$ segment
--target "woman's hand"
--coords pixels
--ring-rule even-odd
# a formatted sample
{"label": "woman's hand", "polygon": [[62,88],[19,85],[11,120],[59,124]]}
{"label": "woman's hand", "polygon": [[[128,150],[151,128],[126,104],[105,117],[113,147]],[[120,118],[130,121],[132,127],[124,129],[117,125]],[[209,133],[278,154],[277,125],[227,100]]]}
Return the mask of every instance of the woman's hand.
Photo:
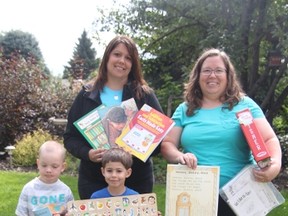
{"label": "woman's hand", "polygon": [[94,162],[100,162],[102,161],[102,157],[104,153],[106,150],[107,149],[91,149],[88,154],[89,154],[89,159]]}
{"label": "woman's hand", "polygon": [[253,173],[256,180],[256,181],[263,182],[269,182],[276,178],[280,171],[281,167],[281,166],[272,159],[270,165],[268,167],[262,168],[263,169],[257,168],[253,169]]}
{"label": "woman's hand", "polygon": [[184,164],[193,169],[196,169],[197,167],[197,159],[195,155],[191,153],[185,153],[181,154],[181,155],[177,157],[177,161],[181,164]]}

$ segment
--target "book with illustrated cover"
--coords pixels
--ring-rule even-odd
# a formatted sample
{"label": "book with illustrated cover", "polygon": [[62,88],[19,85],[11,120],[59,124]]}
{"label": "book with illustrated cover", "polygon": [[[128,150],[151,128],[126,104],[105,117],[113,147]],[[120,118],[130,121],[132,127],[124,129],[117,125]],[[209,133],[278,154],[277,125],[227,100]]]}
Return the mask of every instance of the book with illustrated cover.
{"label": "book with illustrated cover", "polygon": [[136,103],[133,97],[129,99],[121,102],[121,104],[116,106],[105,107],[104,109],[99,110],[99,114],[102,122],[103,127],[109,143],[111,147],[116,146],[115,142],[116,138],[120,135],[123,129],[130,121],[134,116],[138,110]]}
{"label": "book with illustrated cover", "polygon": [[217,216],[218,208],[219,186],[220,166],[199,166],[194,170],[185,165],[177,164],[167,164],[166,192],[165,211],[165,216],[180,216],[201,215]]}
{"label": "book with illustrated cover", "polygon": [[44,208],[40,208],[33,210],[33,212],[34,216],[52,216],[52,214],[49,208],[47,207],[42,207]]}
{"label": "book with illustrated cover", "polygon": [[108,107],[102,104],[85,115],[73,123],[80,132],[94,149],[102,148],[107,149],[111,148],[111,146],[115,145],[115,140],[121,133],[124,127],[130,120],[135,114],[138,110],[135,100],[132,98],[122,102],[119,106]]}
{"label": "book with illustrated cover", "polygon": [[110,147],[107,136],[103,127],[101,118],[98,112],[106,107],[104,105],[100,105],[100,106],[94,109],[73,123],[75,126],[85,138],[89,143],[92,147],[94,149],[102,148],[107,149],[111,148]]}
{"label": "book with illustrated cover", "polygon": [[68,214],[71,216],[75,216],[102,215],[102,216],[107,215],[123,216],[128,215],[134,216],[141,215],[158,216],[157,205],[157,198],[155,193],[148,193],[146,194],[133,195],[125,196],[120,196],[105,198],[94,199],[78,200],[71,201],[67,203]]}
{"label": "book with illustrated cover", "polygon": [[223,186],[220,190],[220,194],[223,199],[228,203],[231,208],[237,215],[254,216],[264,216],[268,214],[271,210],[285,202],[285,199],[272,183],[273,182],[261,182],[255,181],[253,174],[253,169],[257,167],[254,165],[248,165],[241,170],[235,177]]}
{"label": "book with illustrated cover", "polygon": [[140,159],[145,162],[149,157],[165,136],[172,128],[175,123],[172,119],[160,112],[146,104],[144,104],[122,131],[121,135],[116,139],[116,144]]}
{"label": "book with illustrated cover", "polygon": [[268,149],[267,149],[262,137],[255,124],[253,118],[251,111],[248,108],[236,113],[241,129],[246,139],[251,150],[255,160],[260,168],[265,168],[265,167],[270,165],[271,158]]}

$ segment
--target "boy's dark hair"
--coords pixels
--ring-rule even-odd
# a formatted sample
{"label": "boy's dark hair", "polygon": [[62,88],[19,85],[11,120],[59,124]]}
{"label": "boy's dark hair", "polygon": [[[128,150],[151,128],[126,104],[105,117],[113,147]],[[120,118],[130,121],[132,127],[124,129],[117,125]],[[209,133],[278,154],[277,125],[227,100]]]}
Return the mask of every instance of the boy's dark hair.
{"label": "boy's dark hair", "polygon": [[132,167],[133,162],[132,155],[128,152],[121,148],[112,148],[108,150],[103,154],[102,161],[102,167],[104,168],[108,162],[118,162],[122,163],[125,168],[128,169]]}

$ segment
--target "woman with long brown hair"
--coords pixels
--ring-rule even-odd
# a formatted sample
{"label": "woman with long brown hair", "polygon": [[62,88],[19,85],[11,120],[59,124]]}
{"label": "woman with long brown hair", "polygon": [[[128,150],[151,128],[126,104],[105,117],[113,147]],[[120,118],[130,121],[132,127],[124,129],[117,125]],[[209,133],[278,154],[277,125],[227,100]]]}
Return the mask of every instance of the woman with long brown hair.
{"label": "woman with long brown hair", "polygon": [[[139,110],[145,103],[161,112],[163,112],[158,100],[154,92],[147,84],[143,77],[139,55],[136,45],[130,37],[126,36],[116,36],[107,46],[103,56],[95,82],[84,87],[77,96],[68,114],[68,121],[66,130],[64,134],[64,144],[66,148],[71,154],[80,159],[79,175],[78,180],[78,190],[81,199],[89,199],[92,193],[107,186],[101,171],[101,164],[102,156],[105,151],[104,149],[93,149],[81,134],[77,130],[73,124],[77,120],[99,105],[103,104],[109,107],[120,105],[122,101],[134,98]],[[128,187],[140,193],[148,193],[152,192],[154,178],[152,161],[149,160],[145,163],[133,156],[133,172],[126,182]],[[159,147],[155,152],[159,152]]]}

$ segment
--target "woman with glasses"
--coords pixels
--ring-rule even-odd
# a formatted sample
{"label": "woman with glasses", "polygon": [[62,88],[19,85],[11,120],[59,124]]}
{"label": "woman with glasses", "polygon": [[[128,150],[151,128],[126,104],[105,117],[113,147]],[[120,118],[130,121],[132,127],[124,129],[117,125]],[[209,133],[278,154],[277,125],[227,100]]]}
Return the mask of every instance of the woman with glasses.
{"label": "woman with glasses", "polygon": [[[280,172],[281,164],[281,149],[278,139],[259,106],[243,92],[237,79],[235,69],[226,53],[217,49],[210,49],[204,51],[197,61],[190,75],[189,82],[185,85],[184,98],[185,101],[178,106],[172,117],[176,124],[170,132],[164,139],[161,146],[161,152],[163,156],[168,162],[185,164],[192,169],[196,169],[197,165],[220,166],[220,188],[230,180],[243,168],[249,164],[253,164],[253,158],[249,147],[242,132],[236,116],[236,113],[244,109],[249,108],[253,116],[255,123],[263,138],[272,159],[269,166],[260,170],[253,170],[254,177],[257,181],[266,182],[273,180]],[[219,195],[218,215],[235,215],[223,199]],[[183,151],[178,150],[180,146]]]}

